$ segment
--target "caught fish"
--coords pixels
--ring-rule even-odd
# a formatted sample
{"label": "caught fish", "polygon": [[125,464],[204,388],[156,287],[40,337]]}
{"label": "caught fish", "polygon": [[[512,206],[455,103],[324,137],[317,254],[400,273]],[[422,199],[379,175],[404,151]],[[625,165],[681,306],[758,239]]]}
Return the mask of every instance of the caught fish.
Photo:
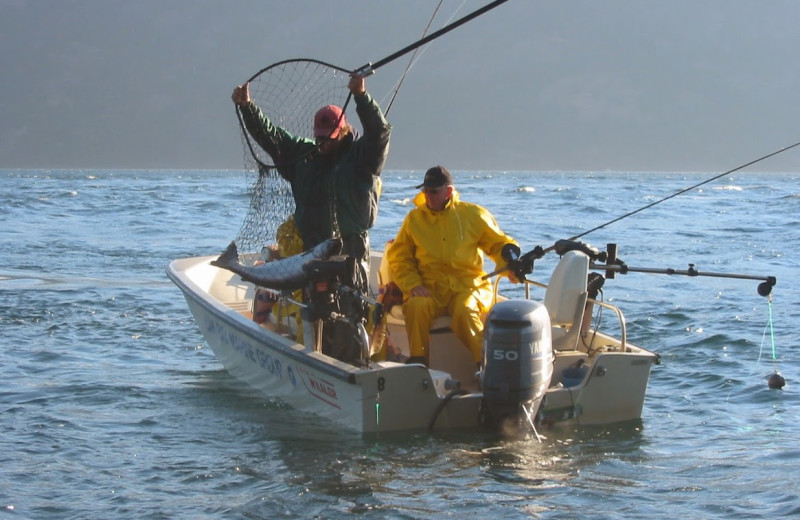
{"label": "caught fish", "polygon": [[302,266],[313,260],[324,260],[341,252],[342,243],[339,238],[325,240],[313,248],[300,254],[250,267],[241,264],[238,259],[238,252],[235,242],[231,242],[227,249],[216,260],[211,261],[211,265],[229,270],[239,275],[245,281],[251,282],[259,286],[280,290],[301,288],[307,284],[309,279]]}

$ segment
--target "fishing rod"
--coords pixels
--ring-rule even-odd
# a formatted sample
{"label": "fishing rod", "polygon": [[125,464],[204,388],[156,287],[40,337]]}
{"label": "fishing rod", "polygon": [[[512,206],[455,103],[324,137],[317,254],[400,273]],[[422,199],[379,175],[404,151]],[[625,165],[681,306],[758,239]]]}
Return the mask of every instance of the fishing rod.
{"label": "fishing rod", "polygon": [[[518,276],[531,273],[534,261],[539,259],[551,251],[555,251],[562,256],[569,248],[564,244],[580,244],[580,246],[571,246],[582,251],[592,258],[598,254],[597,250],[580,242],[576,242],[579,238],[617,222],[701,186],[799,146],[800,142],[796,142],[751,161],[719,174],[687,188],[678,191],[668,196],[646,205],[565,240],[560,240],[546,248],[538,246],[517,258],[511,258],[508,265],[484,276],[484,278],[489,278],[509,270],[515,270]],[[759,285],[759,295],[768,296],[776,282],[776,277],[752,277],[745,275],[702,274],[702,276],[714,276],[762,280],[765,282]],[[664,274],[685,274],[691,276],[701,276],[691,268],[685,272],[680,272],[673,270],[665,270]],[[613,267],[605,271],[613,276],[613,272],[618,271],[625,274],[619,269]],[[629,272],[634,270],[628,267]]]}
{"label": "fishing rod", "polygon": [[650,208],[665,201],[687,192],[718,179],[752,165],[772,157],[796,147],[800,145],[800,141],[791,145],[787,146],[727,171],[710,178],[704,181],[679,191],[661,199],[630,212],[596,227],[570,238],[569,240],[574,240],[612,224],[633,215]]}

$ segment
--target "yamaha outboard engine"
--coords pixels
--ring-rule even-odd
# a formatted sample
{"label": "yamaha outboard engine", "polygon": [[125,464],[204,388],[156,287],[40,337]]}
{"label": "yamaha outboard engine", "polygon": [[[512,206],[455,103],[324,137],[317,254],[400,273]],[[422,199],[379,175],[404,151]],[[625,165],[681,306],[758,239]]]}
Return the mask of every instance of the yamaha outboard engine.
{"label": "yamaha outboard engine", "polygon": [[550,321],[547,310],[543,304],[529,300],[508,300],[496,304],[487,317],[483,344],[484,358],[481,376],[484,399],[482,420],[486,426],[496,429],[505,428],[511,420],[516,424],[526,420],[533,427],[533,420],[550,382],[553,370],[554,358],[552,347]]}

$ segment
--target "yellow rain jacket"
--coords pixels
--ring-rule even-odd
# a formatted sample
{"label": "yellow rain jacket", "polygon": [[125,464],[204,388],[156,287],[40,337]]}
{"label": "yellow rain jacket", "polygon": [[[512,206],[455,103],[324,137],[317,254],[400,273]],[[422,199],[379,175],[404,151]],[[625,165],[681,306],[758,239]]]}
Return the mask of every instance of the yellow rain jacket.
{"label": "yellow rain jacket", "polygon": [[[501,256],[503,245],[517,242],[501,231],[494,218],[486,209],[478,205],[460,201],[459,193],[454,190],[451,199],[443,211],[433,211],[427,207],[425,193],[419,193],[414,200],[416,208],[411,210],[405,218],[394,242],[386,252],[394,281],[408,298],[410,291],[418,285],[424,285],[432,294],[438,309],[446,309],[456,294],[473,293],[478,308],[472,310],[474,315],[479,316],[489,309],[492,298],[491,280],[481,278],[486,275],[483,264],[485,254],[492,258],[498,268],[506,267],[506,263]],[[481,342],[482,322],[463,326],[472,330],[457,330],[459,326],[454,322],[454,331],[472,351],[478,362],[480,358]],[[427,331],[415,331],[408,327],[409,344],[411,356],[426,355],[428,346],[429,336]]]}

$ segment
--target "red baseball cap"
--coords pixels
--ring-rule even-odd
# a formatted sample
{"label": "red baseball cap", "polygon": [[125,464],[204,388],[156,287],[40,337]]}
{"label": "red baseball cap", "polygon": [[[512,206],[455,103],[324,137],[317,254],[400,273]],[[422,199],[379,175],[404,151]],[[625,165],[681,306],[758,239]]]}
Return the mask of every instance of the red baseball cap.
{"label": "red baseball cap", "polygon": [[340,107],[333,105],[327,105],[318,110],[314,119],[314,137],[324,137],[337,138],[339,134],[340,129],[347,125],[346,118]]}

